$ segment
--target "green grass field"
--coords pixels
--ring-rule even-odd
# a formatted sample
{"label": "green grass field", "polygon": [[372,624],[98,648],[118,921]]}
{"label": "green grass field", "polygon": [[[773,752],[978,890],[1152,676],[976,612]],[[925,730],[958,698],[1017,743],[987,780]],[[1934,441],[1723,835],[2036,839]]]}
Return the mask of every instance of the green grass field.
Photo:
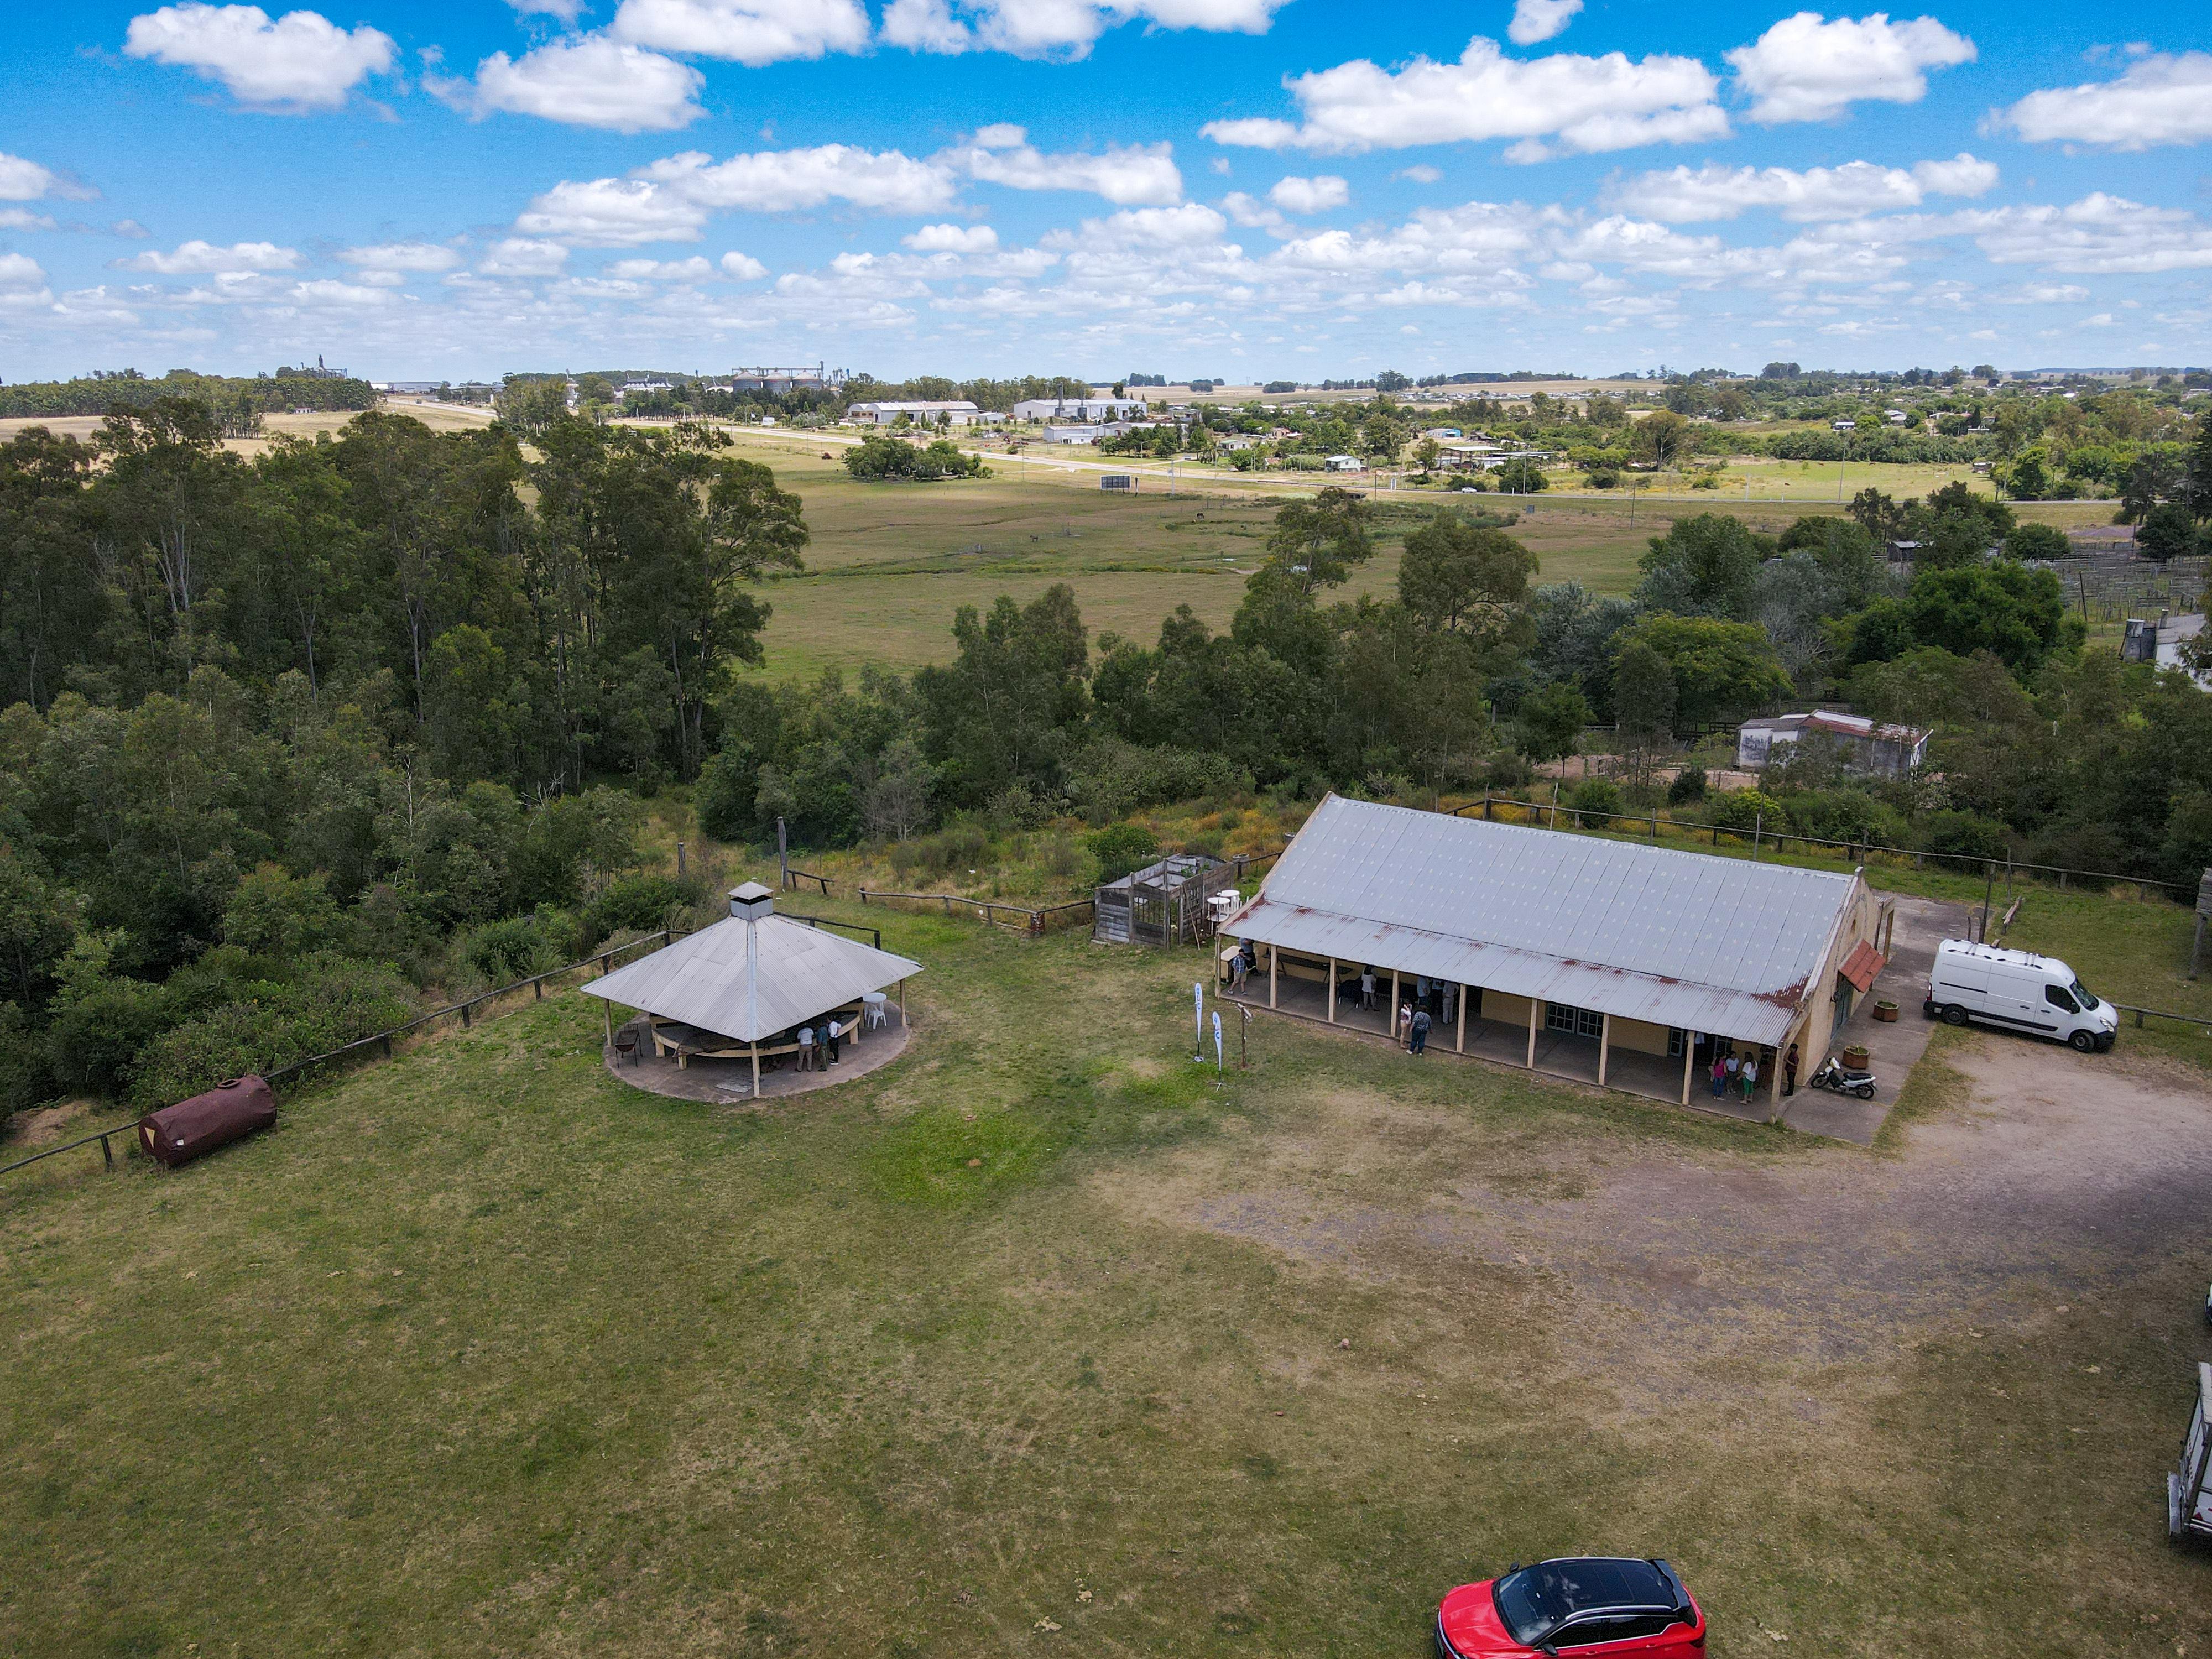
{"label": "green grass field", "polygon": [[[1664,1550],[1710,1607],[1717,1656],[1771,1653],[2169,1656],[2212,1639],[2202,1565],[2165,1547],[2154,1483],[2179,1437],[2202,1261],[2179,1250],[2074,1258],[2071,1222],[2045,1216],[2037,1261],[1998,1312],[1912,1264],[1896,1301],[1823,1308],[1820,1210],[1912,1163],[1261,1021],[1250,1072],[1218,1085],[1188,1059],[1191,956],[1166,957],[808,901],[887,926],[887,945],[924,959],[914,1052],[856,1085],[759,1111],[648,1097],[601,1069],[598,1008],[567,994],[292,1099],[277,1132],[168,1176],[71,1155],[0,1187],[0,1257],[9,1267],[0,1444],[0,1650],[27,1655],[1421,1654],[1440,1591],[1512,1559],[1583,1549]],[[1785,1190],[1801,1194],[1771,1253],[1697,1228],[1701,1211]],[[1607,1267],[1595,1218],[1658,1229],[1652,1267]],[[1812,1249],[1804,1286],[1759,1290],[1759,1274]],[[1956,1092],[1929,1085],[1922,1120],[1957,1116]]]}
{"label": "green grass field", "polygon": [[[1313,475],[1271,481],[1184,468],[1175,481],[1146,473],[1133,496],[1103,492],[1095,466],[1071,471],[1035,448],[1018,457],[988,456],[994,476],[983,480],[909,485],[853,481],[840,461],[845,445],[794,432],[732,428],[739,452],[768,463],[804,500],[811,536],[805,574],[763,585],[775,613],[765,639],[768,673],[777,679],[810,677],[826,665],[854,671],[865,661],[903,670],[951,658],[951,617],[962,604],[986,607],[1001,592],[1025,603],[1057,581],[1071,584],[1090,627],[1152,641],[1164,617],[1182,604],[1216,628],[1227,625],[1243,596],[1244,578],[1261,558],[1274,504],[1321,483]],[[1342,592],[1346,597],[1393,592],[1403,532],[1419,515],[1450,504],[1524,514],[1516,532],[1539,557],[1540,581],[1579,580],[1604,593],[1627,592],[1649,538],[1680,517],[1715,511],[1739,515],[1767,534],[1784,529],[1799,513],[1836,510],[1836,465],[1757,461],[1734,467],[1716,491],[1550,492],[1533,499],[1396,488],[1376,495],[1384,514],[1376,556]],[[1966,473],[1960,468],[1853,466],[1845,471],[1846,492],[1873,485],[1899,497],[1923,494]],[[2109,503],[2047,503],[2027,509],[2033,517],[2065,525],[2107,521]]]}

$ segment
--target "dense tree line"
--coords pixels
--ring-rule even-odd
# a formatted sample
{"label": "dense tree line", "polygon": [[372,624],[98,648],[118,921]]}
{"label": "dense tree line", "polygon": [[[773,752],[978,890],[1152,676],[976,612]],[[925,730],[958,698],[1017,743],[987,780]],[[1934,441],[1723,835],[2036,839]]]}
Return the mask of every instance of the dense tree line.
{"label": "dense tree line", "polygon": [[658,925],[672,896],[632,883],[637,792],[693,775],[718,742],[736,667],[760,657],[762,573],[799,565],[806,535],[799,500],[700,428],[643,433],[562,418],[540,430],[529,459],[507,428],[441,435],[406,417],[365,413],[335,438],[277,441],[250,463],[222,447],[205,404],[168,398],[111,416],[90,444],[32,428],[0,449],[0,957],[10,1104],[60,1088],[148,1098],[376,1029],[422,985],[494,981],[573,956],[614,927]]}
{"label": "dense tree line", "polygon": [[238,411],[260,415],[302,408],[323,411],[365,410],[374,407],[378,395],[368,381],[281,368],[273,373],[250,377],[210,376],[178,368],[156,380],[131,370],[81,377],[61,382],[27,382],[0,386],[0,417],[48,417],[69,416],[103,416],[116,408],[143,409],[167,398],[198,401],[234,420]]}

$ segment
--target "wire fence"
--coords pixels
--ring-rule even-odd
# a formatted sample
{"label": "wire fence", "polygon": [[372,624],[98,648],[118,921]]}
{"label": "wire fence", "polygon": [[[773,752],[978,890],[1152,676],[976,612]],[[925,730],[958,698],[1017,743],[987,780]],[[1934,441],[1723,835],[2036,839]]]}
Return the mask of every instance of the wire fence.
{"label": "wire fence", "polygon": [[[260,1074],[273,1087],[297,1080],[327,1066],[367,1057],[388,1060],[395,1056],[397,1042],[450,1024],[470,1029],[481,1009],[529,989],[541,1001],[546,985],[597,967],[602,977],[611,971],[616,960],[647,944],[660,949],[690,931],[672,927],[629,940],[562,967],[524,978],[424,1013],[413,1019],[355,1040],[329,1051],[296,1060]],[[135,1136],[139,1120],[134,1119],[38,1152],[0,1168],[3,1176],[59,1154],[98,1143],[106,1167],[113,1167],[112,1138]]]}

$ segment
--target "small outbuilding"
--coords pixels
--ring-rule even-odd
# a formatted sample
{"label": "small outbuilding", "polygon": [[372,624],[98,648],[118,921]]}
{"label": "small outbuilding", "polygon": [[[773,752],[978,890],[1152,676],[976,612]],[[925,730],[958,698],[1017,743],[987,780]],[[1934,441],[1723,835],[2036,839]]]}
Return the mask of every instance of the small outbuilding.
{"label": "small outbuilding", "polygon": [[1884,965],[1888,918],[1860,876],[1768,865],[1329,796],[1316,809],[1252,898],[1222,923],[1220,963],[1237,1000],[1326,1023],[1389,1034],[1401,1014],[1429,1013],[1431,1046],[1687,1104],[1700,1074],[1731,1054],[1759,1062],[1758,1085],[1778,1109],[1784,1058],[1795,1044],[1806,1076]]}
{"label": "small outbuilding", "polygon": [[1743,770],[1762,771],[1801,744],[1831,748],[1848,773],[1903,780],[1924,762],[1929,733],[1913,727],[1878,723],[1869,718],[1828,709],[1746,720],[1738,729],[1738,765]]}
{"label": "small outbuilding", "polygon": [[1233,892],[1234,871],[1222,860],[1204,854],[1174,854],[1095,889],[1093,940],[1104,943],[1166,945],[1201,942],[1210,933],[1214,909],[1210,901],[1216,893]]}
{"label": "small outbuilding", "polygon": [[922,970],[919,963],[774,913],[774,893],[757,882],[731,890],[729,917],[580,988],[609,1004],[609,1038],[613,1037],[612,1005],[643,1010],[656,1054],[675,1054],[680,1067],[693,1058],[750,1059],[752,1094],[758,1097],[762,1061],[799,1054],[798,1032],[833,1018],[857,1035],[866,1022],[889,1019],[886,990],[897,991],[896,1018],[905,1025],[904,980]]}

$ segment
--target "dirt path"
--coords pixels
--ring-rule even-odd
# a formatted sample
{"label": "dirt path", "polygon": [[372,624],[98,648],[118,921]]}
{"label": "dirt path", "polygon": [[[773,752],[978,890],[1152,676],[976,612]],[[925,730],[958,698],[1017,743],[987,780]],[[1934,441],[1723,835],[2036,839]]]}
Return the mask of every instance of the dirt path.
{"label": "dirt path", "polygon": [[1504,1274],[1530,1278],[1571,1363],[1617,1382],[1628,1407],[1729,1391],[1730,1361],[1808,1368],[1862,1360],[1910,1342],[1932,1321],[2033,1322],[2057,1304],[2089,1303],[2199,1243],[2206,1191],[2212,1187],[2212,1100],[2200,1076],[2152,1059],[2078,1055],[2063,1047],[1991,1035],[1950,1042],[1929,1063],[1956,1066],[1960,1101],[1904,1132],[1894,1156],[1839,1146],[1794,1161],[1521,1141],[1504,1146],[1443,1108],[1425,1110],[1364,1094],[1329,1097],[1300,1131],[1187,1154],[1165,1180],[1117,1196],[1158,1218],[1259,1243],[1295,1260],[1449,1298]]}

